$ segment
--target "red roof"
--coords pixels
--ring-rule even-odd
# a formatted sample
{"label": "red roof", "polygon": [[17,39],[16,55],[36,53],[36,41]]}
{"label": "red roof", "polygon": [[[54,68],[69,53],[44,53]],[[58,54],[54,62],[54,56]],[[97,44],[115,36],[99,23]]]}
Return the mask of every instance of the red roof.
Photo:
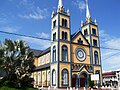
{"label": "red roof", "polygon": [[106,72],[101,75],[103,76],[112,75],[116,75],[116,72]]}

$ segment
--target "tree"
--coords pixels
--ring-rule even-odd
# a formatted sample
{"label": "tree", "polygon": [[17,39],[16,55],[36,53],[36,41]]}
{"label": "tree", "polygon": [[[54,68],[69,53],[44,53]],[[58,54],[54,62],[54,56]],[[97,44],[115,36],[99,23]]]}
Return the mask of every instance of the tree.
{"label": "tree", "polygon": [[18,40],[14,41],[6,39],[3,43],[1,48],[0,46],[0,69],[5,72],[5,77],[4,75],[3,81],[5,81],[4,83],[6,84],[7,82],[7,85],[11,85],[11,84],[15,86],[16,87],[23,87],[24,85],[28,86],[31,85],[32,79],[31,81],[30,75],[31,77],[31,71],[33,70],[34,66],[34,61],[33,63],[34,58],[33,53],[30,49],[28,45],[23,41],[22,40]]}

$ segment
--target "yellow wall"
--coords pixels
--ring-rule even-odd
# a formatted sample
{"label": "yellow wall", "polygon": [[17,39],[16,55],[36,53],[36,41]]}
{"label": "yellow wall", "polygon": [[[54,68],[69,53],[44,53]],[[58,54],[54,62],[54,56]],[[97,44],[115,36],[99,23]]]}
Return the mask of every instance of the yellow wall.
{"label": "yellow wall", "polygon": [[88,44],[81,34],[78,34],[75,39],[74,38],[72,42],[77,43],[78,43],[79,38],[81,38],[81,40],[82,40],[84,45],[88,45]]}
{"label": "yellow wall", "polygon": [[56,72],[56,86],[58,82],[57,77],[58,79],[57,71],[58,71],[57,67],[57,63],[51,65],[51,70],[50,68],[51,72],[51,82],[50,80],[52,86],[52,74],[53,68]]}
{"label": "yellow wall", "polygon": [[66,19],[68,24],[67,23],[69,29],[69,26],[70,28],[69,22],[70,24],[69,19],[67,16],[61,15],[60,16],[60,26],[62,26],[62,19]]}
{"label": "yellow wall", "polygon": [[58,40],[58,28],[54,28],[52,31],[51,36],[51,40],[53,40],[53,34],[56,33],[56,40]]}
{"label": "yellow wall", "polygon": [[68,47],[68,62],[70,62],[70,44],[69,43],[61,42],[60,43],[60,51],[59,49],[60,53],[60,61],[62,61],[62,46],[65,45]]}
{"label": "yellow wall", "polygon": [[93,48],[93,53],[92,51],[93,55],[93,64],[94,62],[94,52],[97,51],[98,52],[99,64],[101,64],[100,59],[100,52],[98,48]]}
{"label": "yellow wall", "polygon": [[69,74],[69,78],[68,83],[69,81],[69,87],[70,85],[70,78],[71,80],[70,73],[70,64],[62,63],[60,63],[60,70],[59,68],[60,72],[59,71],[60,78],[59,79],[60,83],[60,87],[62,87],[62,71],[63,69],[67,69]]}
{"label": "yellow wall", "polygon": [[52,20],[52,30],[53,28],[53,23],[56,19],[56,26],[58,26],[58,15],[56,15]]}
{"label": "yellow wall", "polygon": [[97,47],[99,47],[99,42],[98,37],[92,36],[92,44],[94,47],[93,39],[96,40],[97,40]]}
{"label": "yellow wall", "polygon": [[68,36],[68,41],[70,41],[70,30],[68,29],[62,28],[61,26],[60,31],[60,39],[62,39],[62,31],[67,32]]}
{"label": "yellow wall", "polygon": [[34,80],[34,85],[39,86],[49,86],[50,84],[49,85],[50,81],[50,77],[49,79],[50,75],[49,77],[50,74],[47,72],[50,72],[50,69],[47,69],[43,70],[37,71],[33,73],[32,72],[32,77],[33,77],[35,81]]}
{"label": "yellow wall", "polygon": [[44,55],[39,57],[38,60],[38,66],[39,66],[50,63],[50,52],[45,54]]}
{"label": "yellow wall", "polygon": [[34,65],[37,66],[38,66],[38,58],[36,56],[34,59]]}
{"label": "yellow wall", "polygon": [[87,29],[88,30],[88,34],[90,34],[89,29],[89,25],[87,25],[83,27],[82,30],[83,36],[84,34],[84,30]]}
{"label": "yellow wall", "polygon": [[93,34],[92,29],[92,28],[96,29],[96,36],[98,36],[98,30],[96,26],[92,25],[90,25],[91,34],[92,32]]}
{"label": "yellow wall", "polygon": [[[90,54],[89,47],[88,46],[84,46],[80,45],[72,44],[72,63],[77,63],[90,64]],[[86,54],[86,59],[82,62],[79,61],[76,56],[76,49],[79,48],[83,48],[85,50]]]}

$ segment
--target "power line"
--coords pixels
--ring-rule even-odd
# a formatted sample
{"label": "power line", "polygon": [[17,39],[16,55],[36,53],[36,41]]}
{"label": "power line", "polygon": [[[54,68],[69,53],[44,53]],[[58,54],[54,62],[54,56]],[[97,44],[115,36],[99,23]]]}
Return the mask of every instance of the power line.
{"label": "power line", "polygon": [[101,47],[100,48],[104,49],[115,50],[120,51],[120,49],[113,48]]}
{"label": "power line", "polygon": [[102,60],[104,60],[104,61],[112,57],[120,54],[120,52],[118,52],[114,54]]}
{"label": "power line", "polygon": [[37,39],[47,40],[50,41],[50,39],[43,38],[31,36],[20,34],[13,33],[2,31],[0,31],[0,33],[2,33],[14,35],[19,36],[32,38]]}
{"label": "power line", "polygon": [[[0,33],[9,34],[17,36],[27,37],[37,39],[43,40],[52,41],[51,39],[42,38],[38,37],[31,36],[22,34],[12,33],[4,31],[0,31]],[[103,49],[107,49],[112,50],[120,51],[120,49],[113,48],[101,47],[99,48]]]}

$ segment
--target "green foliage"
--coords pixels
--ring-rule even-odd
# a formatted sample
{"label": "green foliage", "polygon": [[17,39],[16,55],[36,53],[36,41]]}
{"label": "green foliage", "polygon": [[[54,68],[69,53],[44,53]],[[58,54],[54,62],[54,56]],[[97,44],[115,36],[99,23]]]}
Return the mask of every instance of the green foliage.
{"label": "green foliage", "polygon": [[4,87],[0,87],[0,90],[16,90],[18,89],[8,87],[6,86],[2,86]]}
{"label": "green foliage", "polygon": [[31,74],[32,69],[33,71],[34,65],[34,61],[33,63],[34,58],[33,53],[30,49],[28,45],[23,41],[22,40],[18,40],[14,41],[6,39],[2,45],[2,47],[0,49],[0,69],[5,72],[5,75],[2,81],[0,81],[0,83],[1,85],[10,86],[11,84],[15,86],[13,87],[18,87],[29,86],[33,87],[32,86],[33,79],[30,78]]}
{"label": "green foliage", "polygon": [[0,86],[0,90],[39,90],[37,89],[31,88],[25,87],[27,88],[22,88],[18,89],[5,86],[1,87]]}
{"label": "green foliage", "polygon": [[89,85],[92,89],[93,88],[95,84],[94,85],[94,81],[91,81],[91,77],[89,77]]}
{"label": "green foliage", "polygon": [[89,83],[91,88],[93,88],[94,85],[94,81],[90,81],[90,83]]}

